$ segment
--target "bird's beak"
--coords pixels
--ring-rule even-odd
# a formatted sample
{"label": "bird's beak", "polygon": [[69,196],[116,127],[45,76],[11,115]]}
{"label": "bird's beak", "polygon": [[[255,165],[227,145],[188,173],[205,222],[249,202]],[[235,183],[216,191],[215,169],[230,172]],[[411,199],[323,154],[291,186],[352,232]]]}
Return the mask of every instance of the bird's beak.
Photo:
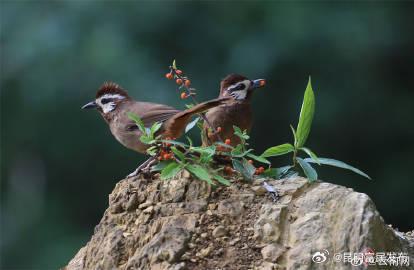
{"label": "bird's beak", "polygon": [[97,108],[97,105],[95,101],[92,101],[88,103],[81,107],[81,109],[90,109]]}
{"label": "bird's beak", "polygon": [[266,80],[264,79],[255,79],[257,80],[253,80],[252,83],[251,89],[254,89],[259,88],[265,86],[266,82]]}

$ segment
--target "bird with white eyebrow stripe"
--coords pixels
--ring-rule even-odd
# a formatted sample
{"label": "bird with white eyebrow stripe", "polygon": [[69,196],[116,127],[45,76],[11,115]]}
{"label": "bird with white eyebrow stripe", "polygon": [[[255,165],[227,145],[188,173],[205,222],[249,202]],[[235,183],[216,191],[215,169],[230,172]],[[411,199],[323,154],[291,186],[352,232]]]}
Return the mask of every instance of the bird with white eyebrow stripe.
{"label": "bird with white eyebrow stripe", "polygon": [[[151,146],[140,141],[141,132],[135,122],[128,117],[127,113],[132,113],[138,116],[143,122],[146,128],[157,122],[163,123],[156,135],[162,135],[162,137],[178,138],[182,135],[188,123],[193,115],[202,113],[225,102],[228,98],[220,98],[200,103],[188,109],[181,111],[166,105],[147,102],[143,102],[132,99],[125,90],[115,83],[104,83],[97,92],[95,100],[84,105],[81,109],[97,109],[108,124],[112,134],[123,146],[143,154]],[[135,176],[143,169],[148,169],[151,164],[155,160],[152,156],[149,160],[135,170],[130,176]]]}
{"label": "bird with white eyebrow stripe", "polygon": [[230,99],[221,105],[210,109],[205,115],[209,123],[214,127],[219,128],[219,130],[211,130],[210,125],[205,122],[203,128],[203,145],[210,145],[213,143],[222,139],[230,139],[230,143],[233,147],[240,143],[240,138],[234,134],[233,126],[236,126],[244,130],[250,131],[253,120],[251,104],[252,95],[255,89],[262,87],[266,84],[265,79],[250,80],[244,76],[236,74],[230,74],[221,81],[219,98],[231,97]]}

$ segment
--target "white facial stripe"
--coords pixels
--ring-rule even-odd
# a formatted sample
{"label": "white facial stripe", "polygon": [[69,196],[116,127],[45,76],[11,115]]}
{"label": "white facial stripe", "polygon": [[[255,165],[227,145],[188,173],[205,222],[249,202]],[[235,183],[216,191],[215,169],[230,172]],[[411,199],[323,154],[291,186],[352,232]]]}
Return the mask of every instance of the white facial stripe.
{"label": "white facial stripe", "polygon": [[114,110],[116,106],[116,103],[112,101],[110,101],[106,103],[102,103],[102,100],[106,99],[115,100],[121,100],[125,98],[124,96],[117,94],[105,94],[97,99],[96,102],[102,109],[103,113],[105,113],[105,114]]}
{"label": "white facial stripe", "polygon": [[[250,80],[244,80],[228,87],[227,90],[227,91],[231,97],[232,96],[234,99],[239,100],[245,99],[247,95],[247,91],[249,88],[251,83]],[[240,90],[234,90],[232,89],[237,89],[239,88],[242,83],[245,86]]]}

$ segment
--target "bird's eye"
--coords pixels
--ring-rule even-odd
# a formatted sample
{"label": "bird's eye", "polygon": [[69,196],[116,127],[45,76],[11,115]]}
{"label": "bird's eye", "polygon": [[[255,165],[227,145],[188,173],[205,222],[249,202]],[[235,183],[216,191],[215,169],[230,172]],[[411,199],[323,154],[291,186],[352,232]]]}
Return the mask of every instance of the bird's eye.
{"label": "bird's eye", "polygon": [[236,90],[244,90],[245,86],[244,84],[239,84],[236,88]]}
{"label": "bird's eye", "polygon": [[111,99],[107,98],[103,98],[101,101],[102,104],[105,104],[111,101]]}

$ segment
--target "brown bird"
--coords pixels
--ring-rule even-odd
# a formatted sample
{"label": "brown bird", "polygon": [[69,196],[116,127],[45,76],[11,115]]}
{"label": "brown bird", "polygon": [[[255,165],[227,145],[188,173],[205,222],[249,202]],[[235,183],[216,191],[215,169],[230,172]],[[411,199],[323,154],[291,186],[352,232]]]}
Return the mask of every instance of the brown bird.
{"label": "brown bird", "polygon": [[[163,137],[177,138],[181,136],[192,116],[222,104],[227,98],[220,98],[204,102],[196,105],[189,109],[181,111],[166,105],[133,100],[126,91],[116,84],[111,82],[108,82],[103,84],[97,92],[95,100],[88,103],[81,108],[88,109],[96,108],[108,124],[112,134],[121,144],[128,148],[140,153],[145,153],[150,146],[141,142],[139,138],[142,134],[135,122],[128,117],[127,113],[132,113],[140,117],[144,123],[145,127],[149,127],[156,122],[162,122],[162,126],[156,135],[162,134]],[[148,164],[154,160],[150,159],[135,170],[130,176],[135,176],[143,167],[148,168]]]}
{"label": "brown bird", "polygon": [[238,127],[242,130],[250,131],[252,127],[253,118],[252,114],[251,101],[254,90],[265,85],[265,79],[250,80],[244,76],[236,74],[230,74],[221,81],[219,98],[230,98],[225,103],[208,111],[205,115],[208,121],[217,130],[211,130],[210,126],[205,121],[203,128],[203,145],[209,145],[216,141],[230,139],[230,143],[233,147],[240,143],[240,138],[234,134],[233,125]]}

